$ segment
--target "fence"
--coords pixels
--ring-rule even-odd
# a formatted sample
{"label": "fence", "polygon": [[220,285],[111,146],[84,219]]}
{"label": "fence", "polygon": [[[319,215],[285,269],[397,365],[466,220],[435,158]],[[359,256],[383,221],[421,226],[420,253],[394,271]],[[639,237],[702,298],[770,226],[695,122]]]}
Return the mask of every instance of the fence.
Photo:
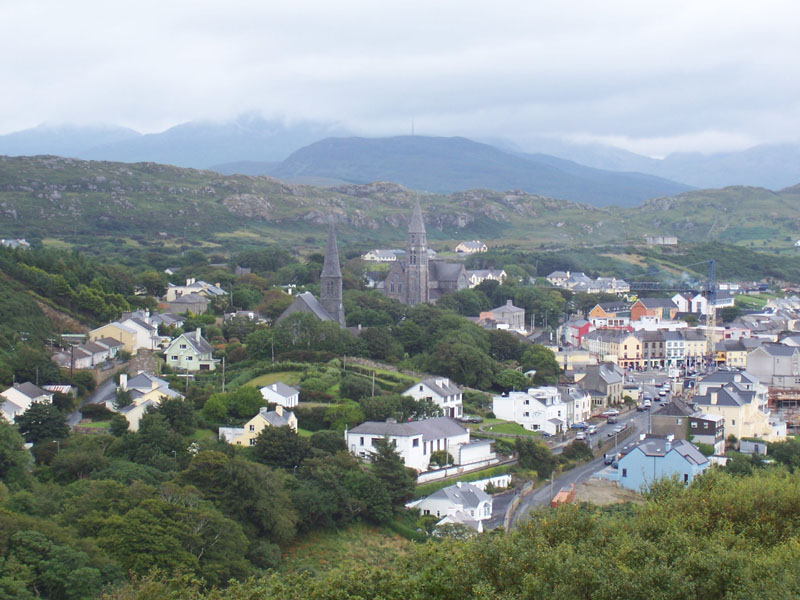
{"label": "fence", "polygon": [[516,510],[521,502],[522,498],[530,493],[534,490],[534,482],[529,481],[520,488],[512,501],[507,508],[503,525],[505,532],[509,531],[511,521]]}

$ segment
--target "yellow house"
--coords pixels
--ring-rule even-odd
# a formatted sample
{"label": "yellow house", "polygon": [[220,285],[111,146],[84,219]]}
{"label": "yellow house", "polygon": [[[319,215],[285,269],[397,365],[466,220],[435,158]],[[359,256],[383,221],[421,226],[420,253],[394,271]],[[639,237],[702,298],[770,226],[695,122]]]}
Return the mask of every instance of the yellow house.
{"label": "yellow house", "polygon": [[621,336],[617,345],[617,351],[618,363],[621,367],[626,368],[632,367],[637,368],[641,366],[642,353],[641,348],[642,344],[640,338],[630,333],[628,333]]}
{"label": "yellow house", "polygon": [[89,332],[89,340],[94,341],[105,337],[109,337],[122,343],[125,351],[131,354],[135,354],[138,348],[137,343],[137,333],[134,329],[121,324],[117,322],[113,322],[102,326]]}
{"label": "yellow house", "polygon": [[696,362],[705,358],[707,351],[706,337],[704,332],[693,330],[684,330],[683,334],[684,340],[684,356],[688,362]]}
{"label": "yellow house", "polygon": [[785,439],[785,429],[781,432],[774,430],[769,420],[769,415],[759,408],[759,398],[757,392],[738,389],[732,385],[719,388],[711,388],[703,395],[695,395],[693,399],[697,409],[705,413],[722,415],[725,420],[725,435],[733,434],[739,439],[749,437],[756,437],[769,441],[780,441]]}
{"label": "yellow house", "polygon": [[[140,421],[148,407],[159,407],[163,398],[183,398],[182,394],[171,389],[168,382],[149,373],[141,372],[129,379],[125,373],[120,374],[118,390],[126,392],[130,395],[131,403],[118,411],[129,421],[129,427],[131,431],[138,431]],[[115,410],[112,400],[106,403],[108,409]]]}
{"label": "yellow house", "polygon": [[233,445],[253,446],[258,435],[266,427],[271,426],[275,427],[288,426],[296,433],[298,427],[298,423],[294,412],[285,410],[283,406],[277,405],[274,411],[269,411],[267,407],[262,407],[257,415],[250,419],[242,428],[235,428],[219,427],[219,438]]}
{"label": "yellow house", "polygon": [[724,340],[717,343],[715,349],[715,362],[719,365],[725,365],[731,367],[737,367],[746,368],[747,364],[747,358],[748,350],[742,342],[738,340]]}

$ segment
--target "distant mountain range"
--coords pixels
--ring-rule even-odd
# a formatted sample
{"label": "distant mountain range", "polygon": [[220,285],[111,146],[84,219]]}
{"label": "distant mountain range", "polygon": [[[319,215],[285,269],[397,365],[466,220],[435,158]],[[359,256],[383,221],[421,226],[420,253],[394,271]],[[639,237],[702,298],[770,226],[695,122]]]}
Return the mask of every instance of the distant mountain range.
{"label": "distant mountain range", "polygon": [[498,141],[495,145],[483,144],[463,138],[408,136],[385,138],[354,138],[351,131],[333,124],[314,122],[281,122],[247,114],[228,122],[194,121],[173,127],[163,132],[144,135],[124,127],[110,126],[81,127],[48,125],[0,136],[0,154],[11,156],[49,154],[85,159],[127,162],[151,162],[203,169],[209,168],[222,173],[267,174],[292,182],[325,185],[390,181],[423,191],[446,193],[476,188],[500,191],[513,189],[590,204],[631,206],[652,198],[670,196],[695,187],[757,186],[777,190],[800,182],[800,145],[763,145],[739,152],[711,154],[674,154],[659,160],[603,145],[579,145],[549,140],[532,141],[527,153],[510,150]]}
{"label": "distant mountain range", "polygon": [[[388,138],[328,138],[302,148],[277,165],[242,165],[251,174],[266,174],[281,180],[296,183],[338,182],[360,184],[381,181],[397,183],[412,189],[443,194],[476,189],[498,190],[519,190],[544,196],[601,206],[611,205],[632,206],[651,198],[674,195],[689,190],[689,186],[645,174],[604,171],[546,155],[515,155],[488,145],[457,137],[400,136]],[[234,173],[243,171],[230,163],[214,169],[224,173]]]}

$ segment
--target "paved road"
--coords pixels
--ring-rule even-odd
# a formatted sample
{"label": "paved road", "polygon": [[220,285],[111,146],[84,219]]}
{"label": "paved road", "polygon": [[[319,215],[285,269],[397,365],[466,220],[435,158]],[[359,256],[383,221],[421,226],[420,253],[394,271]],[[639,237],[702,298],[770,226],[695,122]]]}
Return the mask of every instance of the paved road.
{"label": "paved road", "polygon": [[79,423],[82,417],[80,410],[85,404],[95,404],[105,400],[114,395],[116,386],[113,376],[99,385],[92,394],[81,402],[77,410],[70,414],[67,419],[67,424],[72,427]]}
{"label": "paved road", "polygon": [[[526,518],[530,510],[543,506],[548,506],[554,494],[562,488],[588,480],[592,474],[604,467],[602,456],[588,463],[579,466],[563,474],[553,481],[552,487],[548,484],[524,497],[513,517],[510,524],[511,529],[516,528],[520,522]],[[648,414],[646,411],[641,413],[633,412],[625,415],[619,419],[619,424],[626,423],[633,429],[633,433],[626,438],[626,442],[631,440],[641,433],[647,431]],[[602,425],[597,435],[591,436],[595,446],[597,438],[601,436],[605,441],[608,431],[612,430],[616,425]]]}

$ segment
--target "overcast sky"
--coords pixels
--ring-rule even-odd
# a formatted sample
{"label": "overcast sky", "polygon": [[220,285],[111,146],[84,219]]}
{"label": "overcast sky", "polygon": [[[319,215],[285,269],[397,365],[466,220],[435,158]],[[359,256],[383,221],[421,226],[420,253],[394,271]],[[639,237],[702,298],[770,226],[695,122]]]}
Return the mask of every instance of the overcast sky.
{"label": "overcast sky", "polygon": [[657,157],[677,150],[733,150],[764,142],[800,141],[800,1],[679,1],[454,0],[220,1],[138,0],[134,2],[3,0],[0,5],[0,134],[48,123],[103,123],[124,125],[142,132],[156,132],[193,119],[226,119],[250,110],[271,117],[333,121],[365,135],[410,134],[412,119],[417,134],[450,135],[511,140],[524,149],[527,140],[541,135],[580,141],[601,141]]}

